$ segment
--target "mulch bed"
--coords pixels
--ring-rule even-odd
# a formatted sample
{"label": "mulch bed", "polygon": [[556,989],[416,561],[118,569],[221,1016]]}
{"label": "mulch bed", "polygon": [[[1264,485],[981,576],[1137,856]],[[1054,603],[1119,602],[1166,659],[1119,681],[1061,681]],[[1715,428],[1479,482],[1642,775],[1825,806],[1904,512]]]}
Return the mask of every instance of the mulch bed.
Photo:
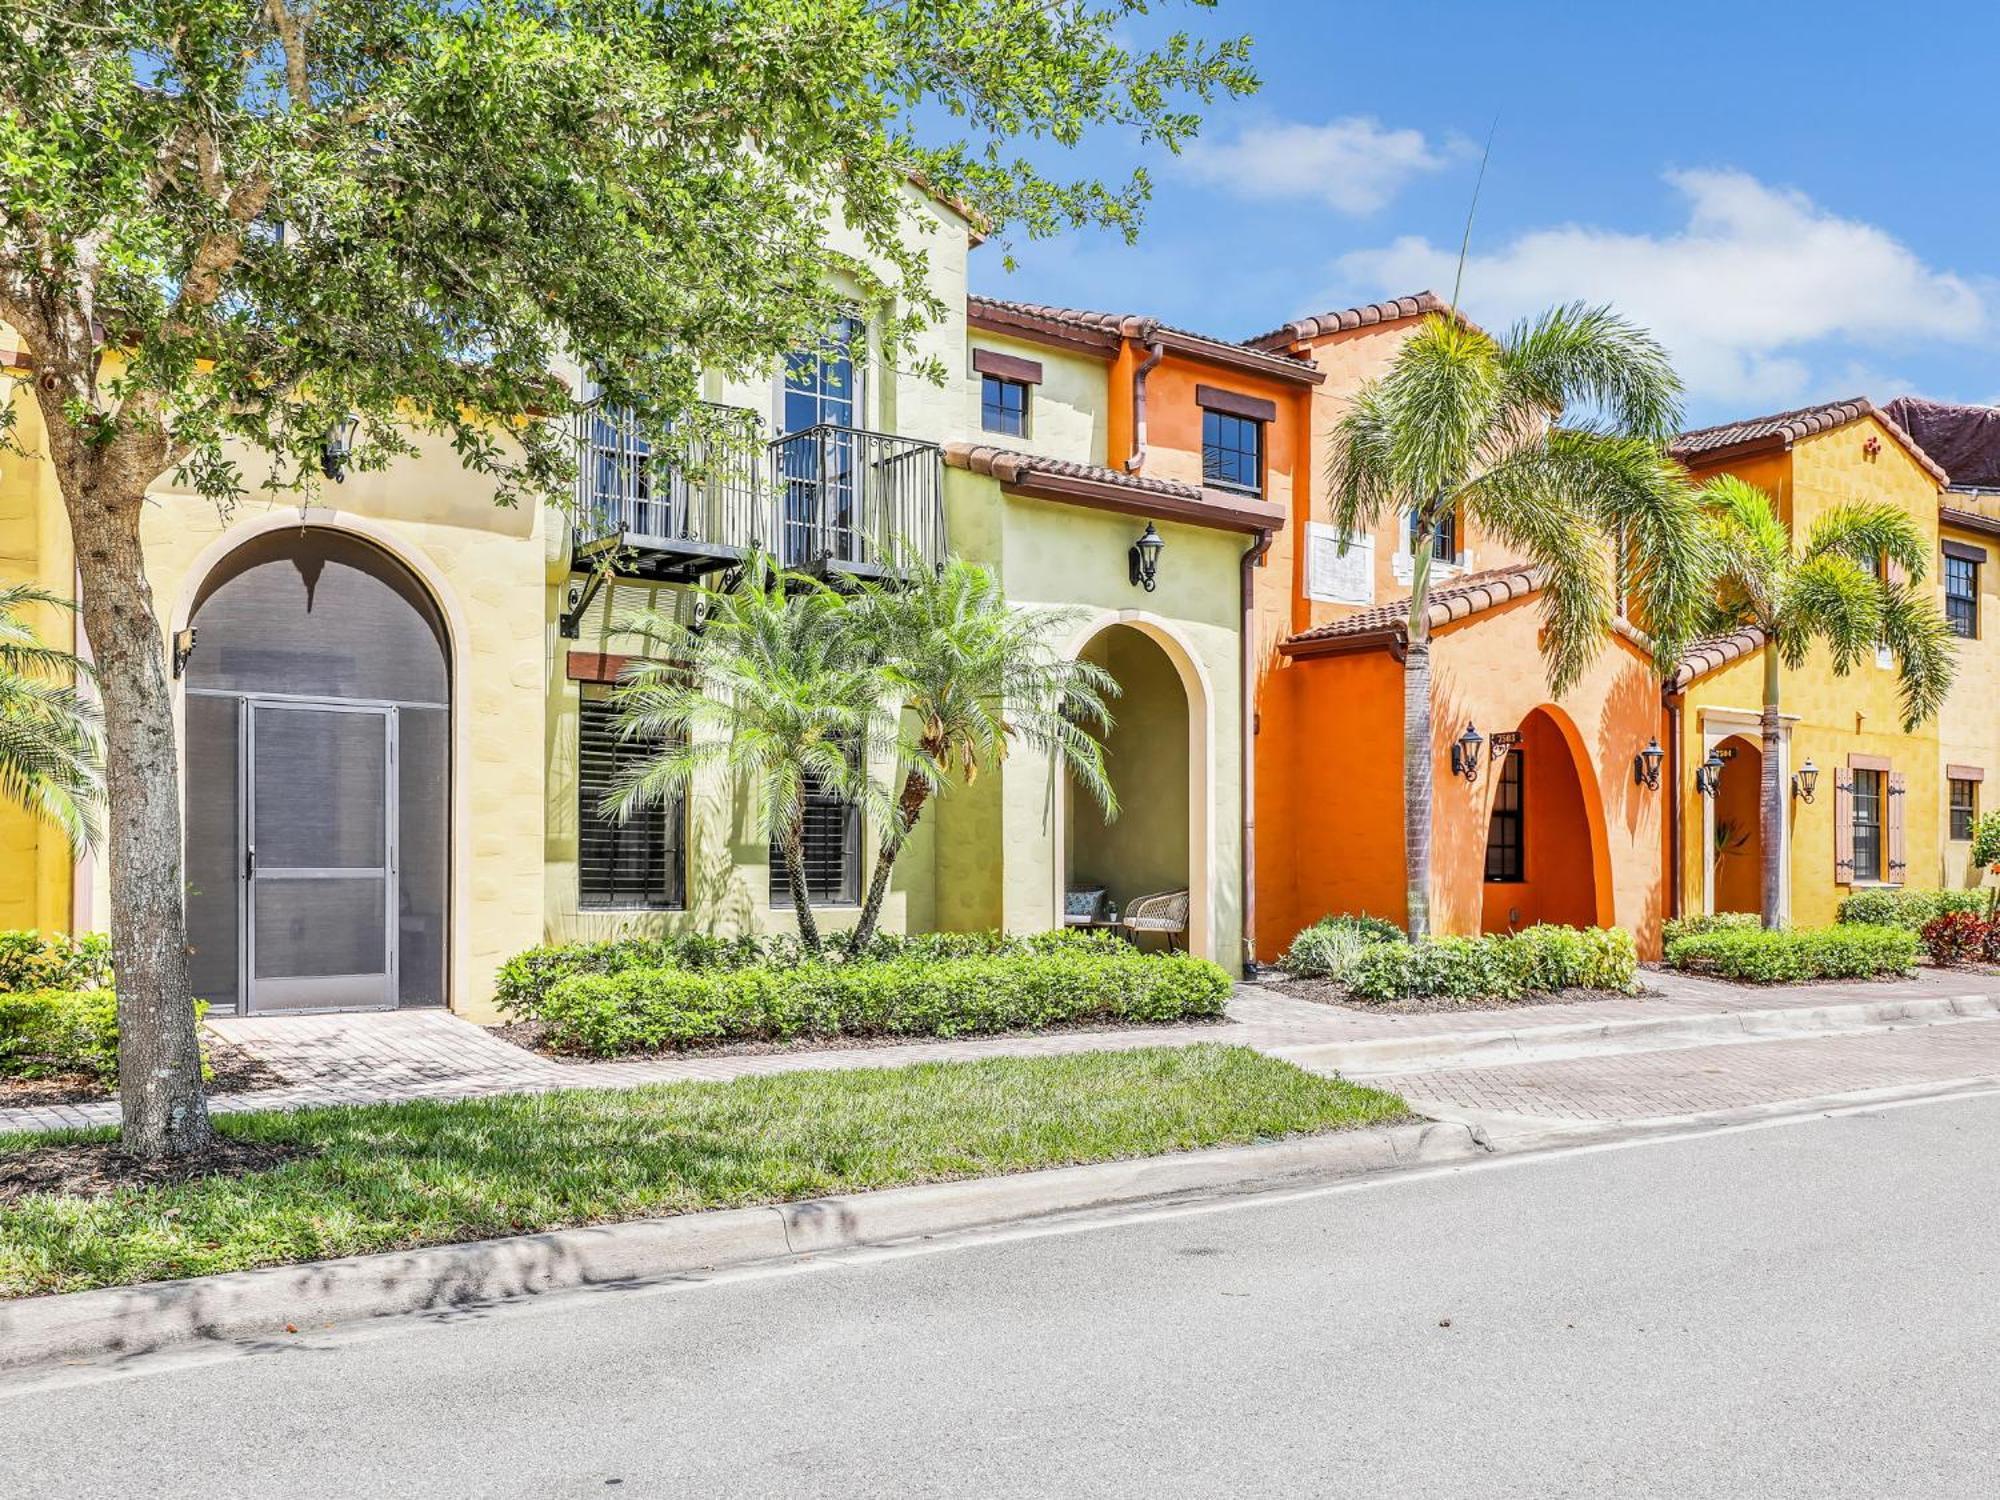
{"label": "mulch bed", "polygon": [[1543,1005],[1577,1003],[1656,996],[1659,992],[1645,987],[1635,996],[1616,991],[1576,989],[1531,994],[1516,1000],[1485,1000],[1477,1002],[1462,1002],[1440,997],[1421,997],[1381,1002],[1358,999],[1336,981],[1324,979],[1296,979],[1280,977],[1255,981],[1263,987],[1288,997],[1364,1014],[1410,1014],[1479,1011],[1504,1011]]}
{"label": "mulch bed", "polygon": [[294,1145],[253,1143],[217,1137],[211,1150],[198,1159],[147,1163],[125,1153],[114,1141],[47,1147],[0,1158],[0,1206],[35,1193],[101,1199],[123,1189],[173,1185],[211,1176],[239,1176],[264,1171],[291,1160],[315,1154],[313,1149]]}
{"label": "mulch bed", "polygon": [[[109,1100],[116,1098],[116,1083],[91,1074],[70,1074],[44,1078],[0,1078],[0,1108],[42,1107]],[[291,1081],[276,1069],[233,1044],[208,1037],[205,1050],[214,1075],[208,1085],[210,1095],[261,1091],[285,1086]]]}
{"label": "mulch bed", "polygon": [[1173,1021],[1120,1024],[1081,1023],[952,1036],[919,1036],[915,1035],[806,1037],[784,1042],[734,1042],[675,1049],[635,1052],[609,1057],[560,1051],[545,1045],[546,1027],[540,1022],[515,1022],[486,1028],[492,1036],[552,1060],[572,1064],[606,1064],[672,1058],[744,1056],[886,1048],[936,1043],[991,1041],[1072,1033],[1112,1034],[1163,1027],[1224,1025],[1227,1018],[1191,1017]]}

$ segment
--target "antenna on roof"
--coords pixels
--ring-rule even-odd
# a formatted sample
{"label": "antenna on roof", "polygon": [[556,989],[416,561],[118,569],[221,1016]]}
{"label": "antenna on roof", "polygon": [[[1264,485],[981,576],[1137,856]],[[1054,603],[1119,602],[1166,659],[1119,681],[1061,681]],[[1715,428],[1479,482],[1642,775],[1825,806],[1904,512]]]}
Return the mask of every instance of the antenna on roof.
{"label": "antenna on roof", "polygon": [[1497,131],[1498,116],[1497,111],[1487,137],[1467,214],[1455,275],[1450,309],[1456,316],[1461,291],[1464,271],[1469,251],[1469,244],[1480,191],[1489,159],[1494,136]]}

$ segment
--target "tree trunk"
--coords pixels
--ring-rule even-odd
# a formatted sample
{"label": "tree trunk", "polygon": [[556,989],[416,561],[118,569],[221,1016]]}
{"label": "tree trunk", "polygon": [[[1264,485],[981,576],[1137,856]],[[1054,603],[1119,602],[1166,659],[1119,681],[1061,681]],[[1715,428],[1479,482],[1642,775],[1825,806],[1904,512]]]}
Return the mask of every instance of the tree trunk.
{"label": "tree trunk", "polygon": [[812,908],[803,866],[803,828],[795,821],[782,834],[779,841],[790,893],[801,940],[808,952],[817,954],[821,951],[822,943]]}
{"label": "tree trunk", "polygon": [[1407,643],[1404,665],[1404,825],[1406,868],[1406,926],[1413,942],[1429,936],[1433,803],[1433,714],[1427,611],[1433,527],[1421,523],[1412,539],[1412,587],[1406,631]]}
{"label": "tree trunk", "polygon": [[893,867],[901,849],[916,826],[929,795],[929,786],[917,772],[913,770],[907,773],[894,819],[880,844],[869,887],[854,936],[855,948],[862,948],[874,937],[888,889]]}
{"label": "tree trunk", "polygon": [[1776,644],[1768,639],[1764,647],[1764,684],[1761,717],[1760,833],[1762,925],[1768,930],[1782,926],[1783,867],[1782,850],[1785,789],[1782,784],[1780,762],[1780,665]]}
{"label": "tree trunk", "polygon": [[68,506],[81,585],[81,613],[98,674],[105,729],[111,927],[119,1028],[118,1060],[123,1146],[144,1159],[192,1156],[208,1148],[213,1135],[202,1082],[199,1037],[190,992],[185,925],[178,753],[161,636],[140,545],[143,496],[101,495],[85,489]]}

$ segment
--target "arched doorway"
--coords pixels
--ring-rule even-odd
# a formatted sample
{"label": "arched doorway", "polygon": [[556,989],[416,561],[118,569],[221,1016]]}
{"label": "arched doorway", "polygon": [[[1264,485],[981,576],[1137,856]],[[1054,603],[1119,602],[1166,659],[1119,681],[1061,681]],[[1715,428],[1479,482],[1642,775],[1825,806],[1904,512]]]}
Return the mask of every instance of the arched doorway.
{"label": "arched doorway", "polygon": [[1711,850],[1713,911],[1762,913],[1761,783],[1763,759],[1760,748],[1744,735],[1731,735],[1715,748],[1723,763],[1714,800]]}
{"label": "arched doorway", "polygon": [[1206,766],[1197,764],[1194,732],[1198,724],[1181,668],[1163,645],[1144,629],[1114,622],[1091,637],[1078,654],[1105,669],[1119,683],[1120,694],[1109,703],[1116,724],[1105,740],[1105,764],[1120,810],[1116,818],[1106,818],[1094,797],[1066,772],[1061,848],[1066,912],[1080,916],[1092,892],[1103,893],[1097,912],[1125,914],[1143,896],[1188,893],[1188,929],[1178,940],[1200,951],[1207,938],[1206,877],[1198,851],[1204,827]]}
{"label": "arched doorway", "polygon": [[371,543],[344,532],[305,527],[260,533],[225,556],[201,585],[189,617],[197,638],[186,668],[185,827],[191,967],[195,994],[215,1007],[253,1013],[378,1009],[445,1003],[449,873],[450,675],[448,636],[435,603],[407,568]]}
{"label": "arched doorway", "polygon": [[1580,926],[1609,925],[1611,918],[1608,849],[1595,777],[1574,728],[1559,709],[1544,705],[1530,712],[1521,722],[1515,742],[1490,766],[1489,812],[1483,876],[1482,931],[1504,933],[1540,923]]}

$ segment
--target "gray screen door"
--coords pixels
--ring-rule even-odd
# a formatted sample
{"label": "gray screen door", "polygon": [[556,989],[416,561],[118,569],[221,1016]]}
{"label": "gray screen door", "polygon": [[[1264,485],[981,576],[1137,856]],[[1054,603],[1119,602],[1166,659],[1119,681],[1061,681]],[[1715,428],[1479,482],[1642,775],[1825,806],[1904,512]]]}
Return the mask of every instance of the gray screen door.
{"label": "gray screen door", "polygon": [[252,700],[248,704],[245,915],[248,932],[248,1008],[253,1014],[302,1010],[393,1008],[397,1002],[392,917],[396,913],[394,711],[381,707]]}

